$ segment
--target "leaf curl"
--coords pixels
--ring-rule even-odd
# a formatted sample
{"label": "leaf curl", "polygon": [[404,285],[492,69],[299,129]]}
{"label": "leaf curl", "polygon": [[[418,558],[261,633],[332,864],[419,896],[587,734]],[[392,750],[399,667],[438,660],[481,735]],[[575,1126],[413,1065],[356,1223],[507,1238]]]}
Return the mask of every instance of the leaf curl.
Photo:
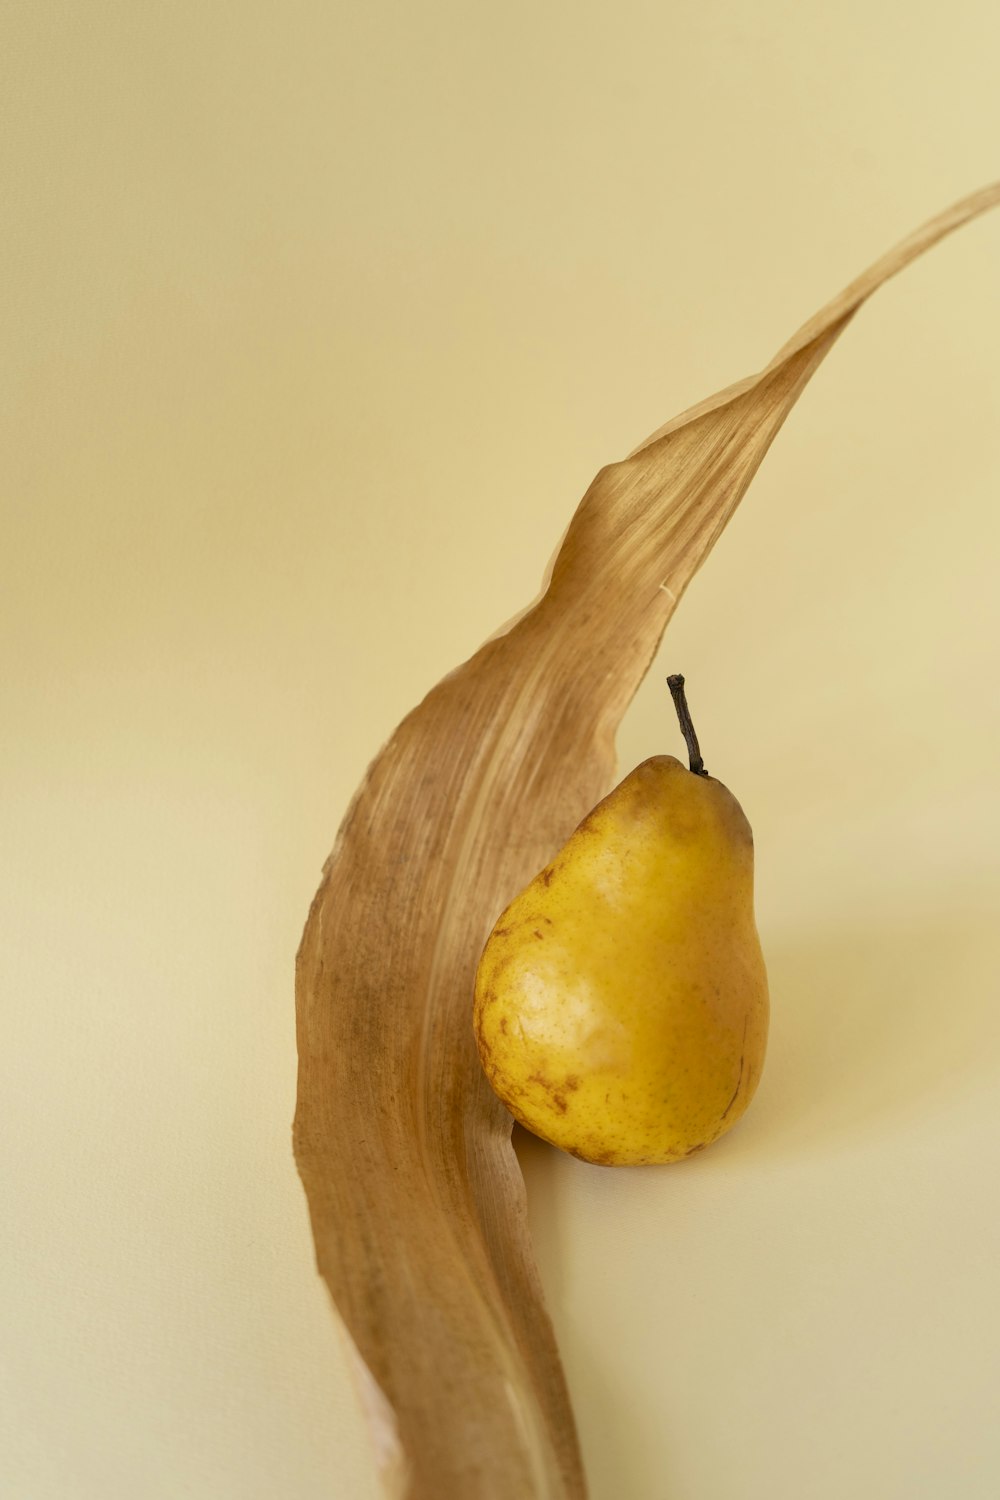
{"label": "leaf curl", "polygon": [[498,910],[538,871],[612,782],[614,734],[682,594],[728,521],[799,394],[863,302],[883,283],[951,231],[1000,202],[1000,182],[962,200],[895,247],[803,326],[760,373],[727,388],[671,420],[622,460],[601,469],[579,504],[536,601],[423,698],[374,760],[348,811],[305,925],[296,974],[299,1077],[293,1144],[311,1215],[318,1264],[357,1358],[362,1397],[387,1493],[417,1500],[582,1500],[585,1484],[569,1398],[528,1235],[524,1188],[511,1143],[511,1119],[487,1086],[471,1035],[471,998],[476,962]]}

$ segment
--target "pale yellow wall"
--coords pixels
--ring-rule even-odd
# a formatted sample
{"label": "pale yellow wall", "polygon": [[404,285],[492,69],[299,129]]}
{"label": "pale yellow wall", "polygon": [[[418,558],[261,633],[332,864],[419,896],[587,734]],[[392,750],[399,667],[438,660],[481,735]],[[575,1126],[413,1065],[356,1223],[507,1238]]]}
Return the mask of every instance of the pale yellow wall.
{"label": "pale yellow wall", "polygon": [[[761,365],[807,315],[895,238],[1000,171],[997,7],[992,3],[575,4],[14,2],[2,46],[2,824],[2,1491],[17,1500],[372,1500],[375,1484],[345,1361],[318,1281],[289,1139],[294,1087],[291,960],[338,819],[370,756],[417,697],[532,596],[555,541],[590,476],[676,411]],[[757,832],[760,924],[773,976],[770,1062],[755,1107],[733,1137],[679,1169],[615,1174],[524,1145],[532,1218],[597,1500],[991,1500],[1000,1491],[998,1235],[1000,589],[1000,213],[965,230],[877,296],[819,372],[678,617],[619,738],[622,767],[679,742],[661,677],[684,669],[709,765],[739,794]]]}

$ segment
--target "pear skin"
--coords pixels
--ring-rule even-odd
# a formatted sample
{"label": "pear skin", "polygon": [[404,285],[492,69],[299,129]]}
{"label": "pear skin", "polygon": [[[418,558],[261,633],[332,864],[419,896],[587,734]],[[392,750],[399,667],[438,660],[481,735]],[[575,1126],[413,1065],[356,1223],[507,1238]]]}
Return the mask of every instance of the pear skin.
{"label": "pear skin", "polygon": [[769,1013],[767,978],[753,911],[753,840],[749,823],[733,793],[713,777],[692,772],[674,757],[661,755],[639,764],[583,821],[557,855],[502,913],[486,944],[475,981],[474,1028],[482,1064],[492,1087],[517,1120],[538,1136],[591,1163],[633,1165],[679,1161],[715,1141],[739,1120],[753,1097],[763,1068]]}

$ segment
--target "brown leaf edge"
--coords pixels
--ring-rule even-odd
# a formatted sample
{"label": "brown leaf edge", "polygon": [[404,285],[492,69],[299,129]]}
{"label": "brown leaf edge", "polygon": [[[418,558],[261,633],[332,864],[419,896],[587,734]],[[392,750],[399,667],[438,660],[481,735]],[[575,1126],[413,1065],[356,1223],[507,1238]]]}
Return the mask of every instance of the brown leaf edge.
{"label": "brown leaf edge", "polygon": [[718,393],[660,428],[626,458],[601,470],[580,502],[535,602],[438,684],[405,719],[371,765],[347,813],[309,914],[297,960],[298,1090],[293,1145],[311,1216],[318,1264],[344,1326],[386,1493],[418,1500],[581,1500],[586,1486],[567,1389],[528,1236],[524,1187],[511,1142],[511,1119],[486,1084],[471,1035],[471,996],[478,955],[498,912],[544,863],[612,783],[615,729],[647,669],[677,602],[733,512],[801,390],[862,303],[879,286],[952,230],[1000,202],[1000,182],[957,203],[894,248],[800,329],[763,371]]}

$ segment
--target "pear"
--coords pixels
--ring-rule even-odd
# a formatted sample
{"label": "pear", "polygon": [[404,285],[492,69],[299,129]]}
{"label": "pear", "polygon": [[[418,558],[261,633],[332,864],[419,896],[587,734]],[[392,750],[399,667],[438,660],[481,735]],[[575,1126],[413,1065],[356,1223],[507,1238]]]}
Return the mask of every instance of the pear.
{"label": "pear", "polygon": [[749,823],[733,793],[705,771],[684,695],[684,678],[668,678],[689,751],[689,768],[668,754],[642,762],[587,816],[552,860],[504,910],[485,945],[475,980],[474,1028],[482,1066],[494,1091],[523,1126],[556,1146],[594,1164],[625,1165],[675,1162],[711,1144],[738,1122],[754,1095],[763,1068],[769,1013],[767,978],[753,911],[753,839]]}

